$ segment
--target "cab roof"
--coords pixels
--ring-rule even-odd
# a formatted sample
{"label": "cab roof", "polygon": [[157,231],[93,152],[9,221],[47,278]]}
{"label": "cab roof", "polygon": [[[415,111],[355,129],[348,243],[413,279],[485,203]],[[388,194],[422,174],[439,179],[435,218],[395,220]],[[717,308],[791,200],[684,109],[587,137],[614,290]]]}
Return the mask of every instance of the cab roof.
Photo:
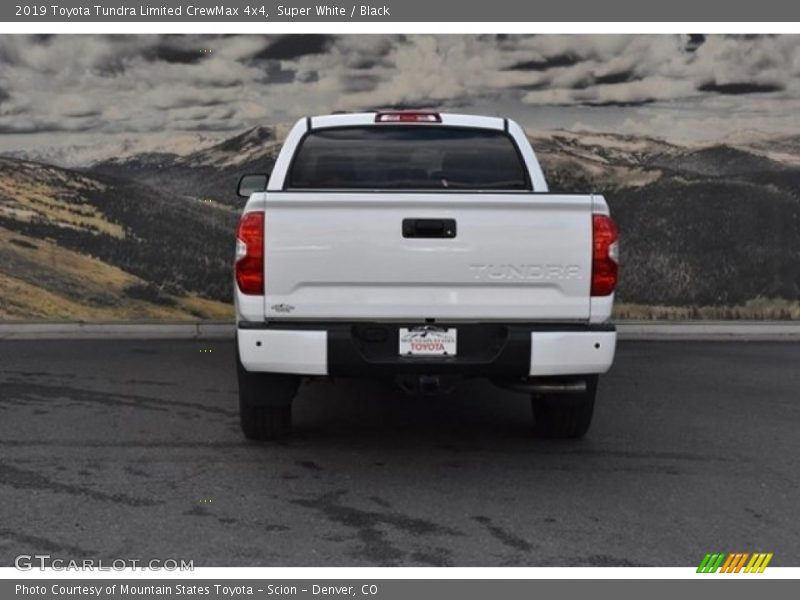
{"label": "cab roof", "polygon": [[314,116],[308,118],[308,128],[313,129],[367,125],[416,125],[470,127],[497,130],[503,130],[507,128],[507,120],[499,117],[440,112],[429,110],[387,110],[353,113],[346,113]]}

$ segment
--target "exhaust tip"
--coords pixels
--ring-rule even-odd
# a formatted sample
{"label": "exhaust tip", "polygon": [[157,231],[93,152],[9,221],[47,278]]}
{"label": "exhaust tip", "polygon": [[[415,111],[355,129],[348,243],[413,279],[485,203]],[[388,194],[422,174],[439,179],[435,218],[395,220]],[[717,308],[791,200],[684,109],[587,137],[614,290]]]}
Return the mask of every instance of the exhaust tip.
{"label": "exhaust tip", "polygon": [[515,391],[537,394],[581,394],[586,393],[588,386],[586,380],[581,379],[563,380],[524,380],[506,380],[494,381],[495,385]]}

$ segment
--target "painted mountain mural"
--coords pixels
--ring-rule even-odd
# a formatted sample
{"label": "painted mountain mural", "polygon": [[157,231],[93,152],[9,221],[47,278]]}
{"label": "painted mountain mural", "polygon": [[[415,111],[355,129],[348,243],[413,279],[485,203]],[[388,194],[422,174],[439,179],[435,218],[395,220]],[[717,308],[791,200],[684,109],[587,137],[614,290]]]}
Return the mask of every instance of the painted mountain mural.
{"label": "painted mountain mural", "polygon": [[242,202],[233,192],[241,174],[269,170],[290,125],[304,115],[398,107],[414,107],[512,117],[526,128],[554,192],[604,193],[620,227],[622,263],[617,312],[623,318],[800,318],[800,36],[684,35],[131,35],[0,36],[0,319],[231,319],[233,234]]}
{"label": "painted mountain mural", "polygon": [[[145,153],[100,161],[83,169],[71,169],[15,158],[0,158],[0,317],[5,319],[60,318],[83,319],[214,319],[230,317],[233,233],[242,201],[233,193],[240,174],[270,170],[280,144],[272,127],[256,127],[190,154]],[[800,295],[800,145],[790,138],[733,145],[682,146],[651,138],[580,132],[555,131],[530,133],[554,192],[599,192],[607,197],[622,234],[622,275],[618,294],[621,316],[793,318]]]}

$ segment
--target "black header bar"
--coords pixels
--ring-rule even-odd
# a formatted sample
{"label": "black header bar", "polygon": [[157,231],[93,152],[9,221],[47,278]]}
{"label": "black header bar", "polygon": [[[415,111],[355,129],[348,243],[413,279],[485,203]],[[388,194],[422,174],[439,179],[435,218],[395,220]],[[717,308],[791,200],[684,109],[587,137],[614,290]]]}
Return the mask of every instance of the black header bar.
{"label": "black header bar", "polygon": [[0,19],[4,22],[242,22],[259,23],[275,21],[284,22],[568,22],[794,22],[799,20],[800,5],[782,0],[760,0],[756,2],[740,0],[672,0],[668,2],[655,2],[651,0],[546,0],[532,1],[510,0],[386,0],[379,2],[278,0],[42,0],[32,2],[16,1],[0,4]]}

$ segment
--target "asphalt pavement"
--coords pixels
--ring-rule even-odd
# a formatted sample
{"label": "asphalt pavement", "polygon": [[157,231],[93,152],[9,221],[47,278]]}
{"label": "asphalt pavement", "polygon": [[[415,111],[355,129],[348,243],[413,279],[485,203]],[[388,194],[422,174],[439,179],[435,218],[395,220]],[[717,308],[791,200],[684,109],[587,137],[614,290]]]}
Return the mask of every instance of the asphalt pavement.
{"label": "asphalt pavement", "polygon": [[0,565],[12,565],[15,555],[44,553],[63,558],[185,559],[199,566],[497,566],[514,565],[565,566],[696,566],[706,552],[774,552],[773,565],[800,566],[800,343],[728,342],[621,342],[613,370],[601,380],[594,423],[586,439],[563,443],[532,438],[530,406],[525,395],[470,381],[448,396],[411,398],[380,382],[342,380],[315,382],[302,387],[294,409],[296,435],[287,442],[248,444],[239,432],[233,343],[229,341],[0,340]]}

